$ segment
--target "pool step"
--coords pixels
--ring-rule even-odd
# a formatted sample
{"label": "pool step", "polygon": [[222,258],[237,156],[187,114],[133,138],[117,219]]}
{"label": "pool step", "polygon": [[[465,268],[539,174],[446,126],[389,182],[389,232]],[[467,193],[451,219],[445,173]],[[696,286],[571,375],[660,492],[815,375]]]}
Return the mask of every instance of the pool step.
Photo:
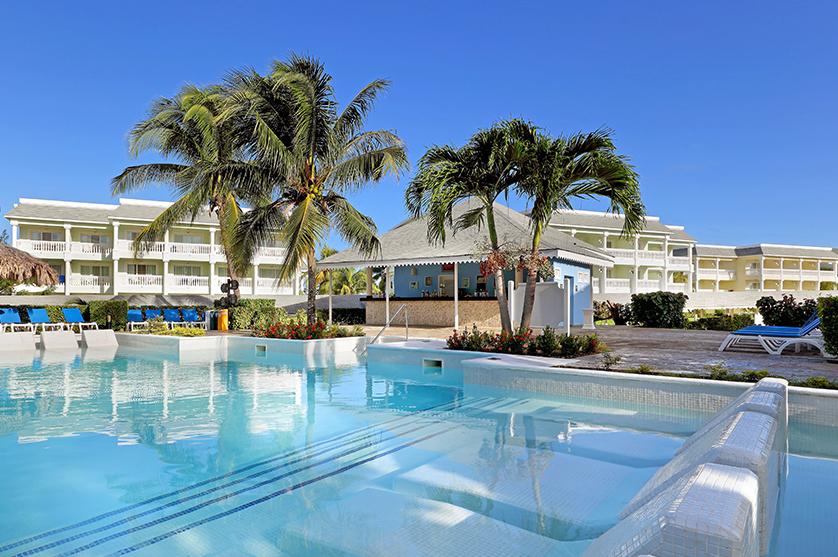
{"label": "pool step", "polygon": [[285,525],[280,539],[281,549],[291,555],[309,554],[327,557],[350,556],[390,557],[396,555],[427,556],[439,557],[471,555],[550,556],[565,557],[579,556],[589,542],[559,542],[449,503],[414,497],[381,489],[368,488],[320,508],[318,513],[307,513]]}

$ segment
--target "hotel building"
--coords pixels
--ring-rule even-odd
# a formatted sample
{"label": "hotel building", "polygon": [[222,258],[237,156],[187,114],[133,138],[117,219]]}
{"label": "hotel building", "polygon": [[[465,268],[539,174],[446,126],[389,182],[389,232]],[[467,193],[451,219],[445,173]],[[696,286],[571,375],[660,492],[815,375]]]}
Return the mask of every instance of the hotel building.
{"label": "hotel building", "polygon": [[[11,225],[12,245],[49,263],[60,275],[61,283],[56,291],[66,294],[185,294],[218,295],[228,276],[225,256],[220,242],[219,223],[213,214],[202,213],[193,221],[180,223],[169,230],[161,242],[152,243],[144,252],[135,254],[132,244],[138,233],[171,204],[166,202],[122,199],[116,204],[83,203],[23,198],[5,215]],[[257,252],[248,275],[239,280],[241,295],[278,295],[299,293],[296,282],[280,283],[277,278],[285,250],[277,245],[262,248]]]}

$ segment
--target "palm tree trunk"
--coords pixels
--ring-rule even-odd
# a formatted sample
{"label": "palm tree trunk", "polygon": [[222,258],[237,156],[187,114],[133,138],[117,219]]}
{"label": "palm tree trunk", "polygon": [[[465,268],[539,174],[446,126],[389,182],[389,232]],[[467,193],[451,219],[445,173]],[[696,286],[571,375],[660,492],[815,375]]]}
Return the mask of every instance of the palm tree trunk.
{"label": "palm tree trunk", "polygon": [[307,256],[307,275],[308,281],[306,314],[307,312],[307,322],[310,326],[316,322],[316,297],[317,291],[316,276],[317,272],[316,267],[316,262],[314,250],[310,250]]}
{"label": "palm tree trunk", "polygon": [[534,264],[539,254],[540,241],[543,230],[543,225],[536,224],[533,232],[532,251],[530,261],[527,267],[527,279],[524,303],[522,310],[522,315],[520,328],[525,330],[530,328],[536,293],[536,284],[538,271]]}
{"label": "palm tree trunk", "polygon": [[[232,254],[232,250],[230,246],[230,239],[228,233],[223,226],[219,226],[219,230],[221,238],[222,247],[225,255],[227,266],[228,277],[238,284],[238,273],[233,261]],[[216,215],[220,224],[226,221],[224,214],[227,209],[227,204],[225,199],[222,197],[216,200]],[[240,299],[240,289],[237,287],[232,293],[233,301],[236,302]]]}
{"label": "palm tree trunk", "polygon": [[[499,307],[499,312],[503,332],[512,333],[512,327],[507,300],[505,293],[504,284],[503,269],[496,269],[494,274],[495,276],[495,291]],[[487,227],[491,244],[492,250],[498,250],[499,248],[492,205],[488,204],[486,207]]]}

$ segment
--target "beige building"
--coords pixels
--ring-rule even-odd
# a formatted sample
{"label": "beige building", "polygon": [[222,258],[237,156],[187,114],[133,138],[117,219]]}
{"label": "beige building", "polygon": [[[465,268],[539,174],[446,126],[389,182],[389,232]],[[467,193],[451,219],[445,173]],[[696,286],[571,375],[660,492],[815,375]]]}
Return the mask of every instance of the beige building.
{"label": "beige building", "polygon": [[[220,294],[222,285],[228,278],[226,259],[220,243],[218,219],[208,213],[200,214],[194,221],[180,223],[167,232],[162,242],[153,243],[144,253],[134,254],[132,242],[140,231],[171,204],[166,202],[125,199],[120,199],[118,204],[84,203],[23,198],[5,215],[11,225],[13,246],[47,261],[63,278],[58,290],[65,294]],[[248,276],[238,280],[243,295],[266,295],[297,294],[297,284],[278,282],[279,268],[285,254],[285,249],[275,245],[258,250]]]}
{"label": "beige building", "polygon": [[594,294],[626,294],[659,291],[689,292],[694,279],[693,251],[696,241],[680,226],[662,224],[659,217],[647,217],[644,229],[635,236],[625,238],[622,234],[624,219],[621,215],[591,211],[557,211],[549,225],[589,244],[604,250],[615,259],[613,268],[595,267],[593,281]]}
{"label": "beige building", "polygon": [[833,248],[771,244],[761,244],[750,246],[699,245],[695,247],[694,266],[696,270],[693,291],[700,292],[725,291],[747,291],[810,292],[834,290],[838,281],[838,254]]}

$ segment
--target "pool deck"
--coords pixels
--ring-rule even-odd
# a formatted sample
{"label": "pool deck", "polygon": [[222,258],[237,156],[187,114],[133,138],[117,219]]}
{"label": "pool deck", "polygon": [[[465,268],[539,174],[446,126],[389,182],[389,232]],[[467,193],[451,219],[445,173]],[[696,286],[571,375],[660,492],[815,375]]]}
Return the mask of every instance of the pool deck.
{"label": "pool deck", "polygon": [[[718,348],[728,332],[663,329],[648,329],[620,326],[599,326],[596,332],[614,353],[623,359],[611,369],[627,371],[642,365],[650,366],[655,371],[681,373],[685,375],[707,374],[706,366],[722,362],[732,372],[756,370],[767,370],[772,375],[793,379],[803,379],[814,376],[823,376],[838,381],[838,364],[830,362],[814,352],[802,352],[796,355],[791,348],[782,356],[772,356],[760,350],[718,352]],[[411,327],[409,336],[444,339],[450,335],[451,327],[437,328]],[[602,370],[602,355],[593,355],[573,360],[572,367],[587,367]],[[393,326],[386,334],[390,336],[403,335],[405,329]],[[365,330],[368,335],[376,335],[381,327],[367,326]],[[574,327],[573,334],[588,332]]]}

